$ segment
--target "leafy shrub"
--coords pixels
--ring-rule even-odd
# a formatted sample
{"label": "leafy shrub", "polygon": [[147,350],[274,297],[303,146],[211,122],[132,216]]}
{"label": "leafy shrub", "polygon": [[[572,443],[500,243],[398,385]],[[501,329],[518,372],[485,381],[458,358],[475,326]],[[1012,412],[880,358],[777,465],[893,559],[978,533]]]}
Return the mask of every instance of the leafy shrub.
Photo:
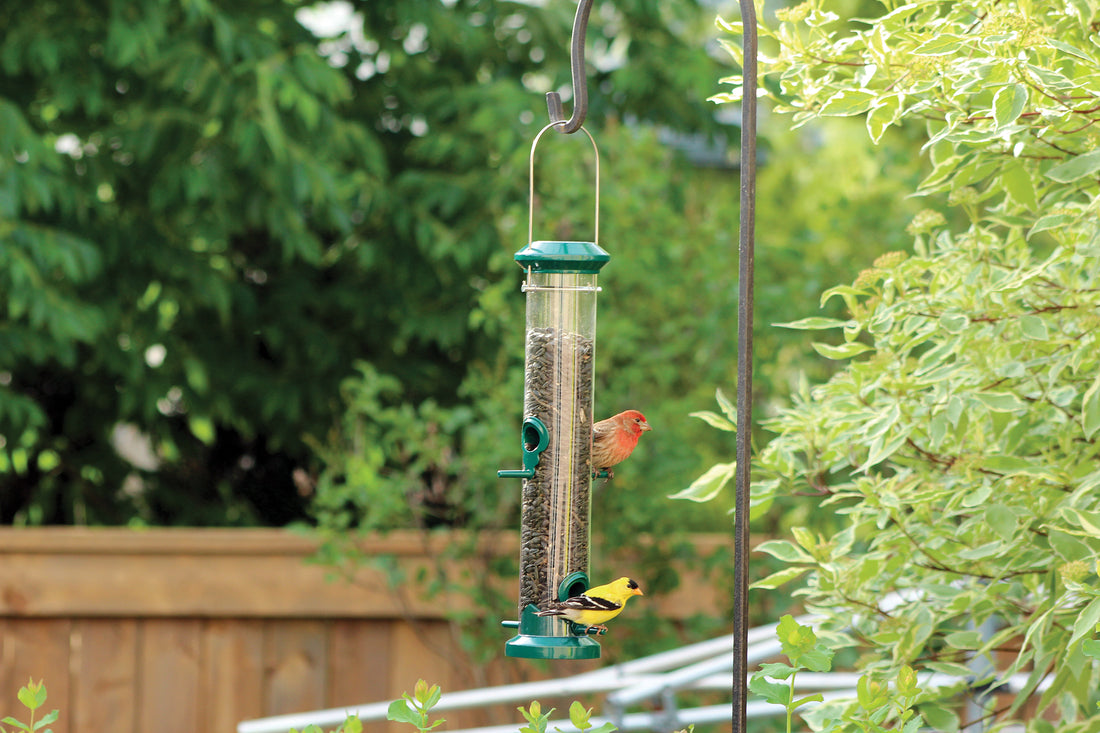
{"label": "leafy shrub", "polygon": [[[811,0],[777,13],[777,24],[760,28],[769,55],[762,67],[762,86],[796,125],[824,116],[859,116],[876,142],[893,126],[922,122],[930,171],[915,191],[933,206],[911,220],[912,248],[879,257],[852,282],[825,290],[822,303],[844,303],[843,317],[810,316],[785,324],[795,330],[838,333],[813,345],[819,353],[845,366],[817,387],[805,381],[793,392],[793,405],[763,423],[776,436],[759,451],[754,468],[754,499],[761,507],[778,497],[809,496],[815,510],[790,538],[761,548],[791,565],[757,586],[771,588],[804,576],[798,596],[823,619],[820,630],[834,648],[855,647],[861,668],[876,683],[894,681],[905,668],[942,674],[945,684],[925,690],[923,714],[940,731],[959,727],[952,696],[985,684],[997,689],[1022,674],[1022,690],[988,712],[999,725],[1032,719],[1033,730],[1085,730],[1100,725],[1095,677],[1100,671],[1100,566],[1100,471],[1096,467],[1100,421],[1100,353],[1096,346],[1100,299],[1095,283],[1100,253],[1096,122],[1100,122],[1100,52],[1091,40],[1100,20],[1095,3],[969,2],[884,3],[886,14],[849,25],[823,1]],[[1044,678],[1050,683],[1034,705],[1059,719],[1058,726],[1038,720],[1028,703]]]}

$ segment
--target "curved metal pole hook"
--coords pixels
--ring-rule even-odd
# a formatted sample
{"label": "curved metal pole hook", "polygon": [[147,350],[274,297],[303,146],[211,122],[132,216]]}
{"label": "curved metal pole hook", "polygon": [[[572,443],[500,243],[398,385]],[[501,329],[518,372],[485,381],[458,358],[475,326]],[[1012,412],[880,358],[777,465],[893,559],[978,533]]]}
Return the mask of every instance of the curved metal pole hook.
{"label": "curved metal pole hook", "polygon": [[573,27],[571,41],[571,67],[573,98],[573,115],[566,121],[560,96],[557,92],[548,92],[546,96],[548,113],[551,123],[563,123],[556,126],[560,133],[571,134],[580,129],[586,117],[588,107],[587,84],[585,69],[585,40],[589,14],[594,0],[579,0]]}

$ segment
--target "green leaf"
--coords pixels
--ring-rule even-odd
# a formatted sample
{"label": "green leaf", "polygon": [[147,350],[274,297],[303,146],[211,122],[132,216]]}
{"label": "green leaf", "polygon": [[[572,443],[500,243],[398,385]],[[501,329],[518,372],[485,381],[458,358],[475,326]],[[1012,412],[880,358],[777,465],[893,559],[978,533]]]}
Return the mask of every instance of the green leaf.
{"label": "green leaf", "polygon": [[32,711],[42,706],[47,698],[47,692],[46,687],[42,681],[35,683],[32,678],[25,687],[21,687],[17,694],[18,700],[26,707]]}
{"label": "green leaf", "polygon": [[913,50],[913,54],[931,56],[940,56],[952,54],[956,52],[964,45],[972,42],[972,37],[968,37],[950,34],[939,34],[926,41]]}
{"label": "green leaf", "polygon": [[1095,67],[1097,60],[1095,54],[1091,55],[1085,51],[1055,38],[1048,38],[1044,41],[1053,47],[1087,62],[1091,65]]}
{"label": "green leaf", "polygon": [[1026,474],[1031,471],[1028,470],[1036,467],[1033,461],[1027,458],[1014,455],[1002,454],[995,454],[984,457],[981,462],[984,469],[1008,475],[1021,474]]}
{"label": "green leaf", "polygon": [[1028,91],[1023,85],[1014,84],[1000,89],[994,97],[993,104],[994,117],[998,128],[1002,128],[1014,122],[1021,114],[1028,100]]}
{"label": "green leaf", "polygon": [[800,671],[795,667],[783,662],[762,663],[759,670],[756,674],[762,675],[775,680],[786,680]]}
{"label": "green leaf", "polygon": [[986,505],[985,512],[985,517],[987,522],[994,531],[1004,540],[1011,540],[1016,531],[1017,521],[1016,515],[1007,507],[999,504]]}
{"label": "green leaf", "polygon": [[762,676],[758,676],[754,675],[750,680],[749,685],[749,690],[770,703],[785,706],[787,705],[791,696],[790,686],[768,680]]}
{"label": "green leaf", "polygon": [[1093,554],[1091,548],[1084,542],[1058,528],[1049,526],[1045,528],[1048,533],[1048,540],[1057,556],[1063,561],[1068,562],[1090,558]]}
{"label": "green leaf", "polygon": [[1092,600],[1079,615],[1074,624],[1073,629],[1073,633],[1066,647],[1071,647],[1079,640],[1086,636],[1095,633],[1097,625],[1100,621],[1100,596],[1096,596]]}
{"label": "green leaf", "polygon": [[[965,677],[973,673],[972,669],[962,664],[947,662],[929,661],[923,666],[930,671],[940,672],[946,675],[957,677]],[[973,646],[962,647],[971,650],[976,648],[981,644],[977,644]]]}
{"label": "green leaf", "polygon": [[791,709],[797,708],[809,702],[822,702],[824,699],[822,693],[814,693],[793,701],[791,704]]}
{"label": "green leaf", "polygon": [[827,290],[823,293],[819,302],[819,306],[824,307],[827,302],[834,296],[839,295],[844,301],[850,310],[857,297],[869,294],[865,290],[848,285],[838,285]]}
{"label": "green leaf", "polygon": [[850,116],[863,113],[868,110],[875,97],[873,93],[865,90],[857,89],[843,89],[828,99],[821,107],[820,114],[831,116]]}
{"label": "green leaf", "polygon": [[720,388],[716,388],[716,392],[715,397],[718,404],[724,415],[732,422],[736,425],[737,417],[737,411],[736,406],[725,394]]}
{"label": "green leaf", "polygon": [[1100,659],[1100,640],[1094,639],[1090,639],[1083,642],[1082,647],[1085,654],[1090,657]]}
{"label": "green leaf", "polygon": [[1017,396],[1011,393],[999,392],[978,392],[975,396],[991,410],[998,412],[1012,412],[1024,409],[1025,405]]}
{"label": "green leaf", "polygon": [[1045,176],[1060,183],[1070,183],[1100,171],[1100,150],[1093,151],[1076,155],[1076,156],[1054,166],[1046,171]]}
{"label": "green leaf", "polygon": [[874,105],[867,117],[866,124],[871,140],[877,144],[881,141],[886,129],[898,119],[901,108],[901,96],[894,94],[886,97]]}
{"label": "green leaf", "polygon": [[1090,537],[1100,538],[1100,512],[1081,509],[1072,509],[1068,507],[1064,509],[1064,515],[1080,526],[1087,532]]}
{"label": "green leaf", "polygon": [[1005,166],[1002,178],[1005,188],[1013,200],[1024,206],[1031,211],[1038,209],[1039,203],[1034,181],[1031,175],[1022,163],[1016,161]]}
{"label": "green leaf", "polygon": [[591,710],[586,708],[578,701],[574,701],[569,708],[569,714],[570,720],[574,726],[580,730],[584,730],[591,727],[589,721]]}
{"label": "green leaf", "polygon": [[974,561],[987,559],[995,556],[999,556],[1005,554],[1006,543],[1001,540],[996,540],[979,545],[979,546],[957,551],[957,557],[966,560]]}
{"label": "green leaf", "polygon": [[857,682],[857,701],[864,710],[871,711],[878,709],[889,701],[890,691],[888,685],[872,679],[870,675],[864,674]]}
{"label": "green leaf", "polygon": [[793,666],[805,668],[815,672],[824,672],[830,669],[834,651],[819,643],[815,634],[810,626],[800,624],[789,614],[784,614],[777,625],[777,636],[780,642],[783,653],[787,655]]}
{"label": "green leaf", "polygon": [[808,317],[799,320],[790,322],[772,324],[778,327],[799,330],[819,330],[835,328],[841,328],[849,324],[851,321],[822,317]]}
{"label": "green leaf", "polygon": [[913,427],[909,425],[900,433],[890,438],[887,433],[881,434],[872,440],[867,458],[864,463],[860,466],[859,470],[864,472],[893,456],[906,442]]}
{"label": "green leaf", "polygon": [[189,415],[187,420],[189,428],[193,436],[203,443],[209,446],[213,444],[216,436],[216,431],[214,423],[209,417],[198,415]]}
{"label": "green leaf", "polygon": [[442,691],[439,685],[432,685],[429,689],[428,694],[425,700],[423,700],[423,706],[426,712],[427,711],[434,707],[439,701],[442,695]]}
{"label": "green leaf", "polygon": [[35,722],[34,727],[37,730],[45,726],[53,723],[57,721],[59,717],[59,711],[55,709],[44,716],[39,720]]}
{"label": "green leaf", "polygon": [[959,731],[959,720],[956,713],[936,703],[927,703],[919,706],[919,710],[928,725],[933,730],[945,733],[954,733]]}
{"label": "green leaf", "polygon": [[554,712],[555,708],[551,708],[546,713],[542,713],[541,704],[537,701],[532,701],[529,710],[519,706],[517,709],[524,717],[528,721],[529,725],[520,728],[521,733],[544,733],[546,729],[549,717]]}
{"label": "green leaf", "polygon": [[1062,227],[1073,223],[1076,217],[1072,215],[1063,213],[1045,215],[1040,217],[1031,228],[1028,233],[1028,237],[1041,232]]}
{"label": "green leaf", "polygon": [[757,581],[750,585],[750,589],[773,589],[799,577],[810,569],[807,567],[789,567],[773,573],[762,579]]}
{"label": "green leaf", "polygon": [[962,505],[966,507],[975,507],[980,506],[987,501],[993,490],[992,484],[988,483],[983,483],[976,487],[973,491],[966,493],[962,501]]}
{"label": "green leaf", "polygon": [[712,411],[699,411],[690,413],[689,416],[701,419],[709,425],[723,431],[732,432],[736,432],[736,425],[727,418]]}
{"label": "green leaf", "polygon": [[790,563],[799,562],[806,563],[810,563],[814,562],[814,558],[792,542],[784,539],[777,539],[763,542],[755,547],[755,551],[759,552],[763,552],[783,561]]}
{"label": "green leaf", "polygon": [[907,664],[902,666],[899,670],[896,682],[896,689],[898,694],[905,697],[911,697],[915,695],[919,692],[917,685],[917,675],[914,669]]}
{"label": "green leaf", "polygon": [[816,636],[811,627],[798,623],[791,614],[784,614],[777,625],[777,636],[780,641],[783,653],[787,655],[795,663],[795,657],[802,651],[811,648],[816,642]]}
{"label": "green leaf", "polygon": [[1091,440],[1093,436],[1100,428],[1100,376],[1098,376],[1083,396],[1081,419],[1082,428],[1085,434],[1086,439]]}
{"label": "green leaf", "polygon": [[861,342],[855,341],[836,346],[818,342],[812,343],[812,346],[818,353],[827,358],[837,360],[846,359],[873,349],[874,348]]}
{"label": "green leaf", "polygon": [[669,495],[673,499],[685,499],[697,502],[708,502],[718,495],[725,486],[735,475],[736,462],[715,464],[689,486],[679,492]]}
{"label": "green leaf", "polygon": [[715,21],[717,27],[721,30],[736,35],[743,35],[743,25],[742,21],[727,21],[720,16],[718,16]]}
{"label": "green leaf", "polygon": [[1041,317],[1034,315],[1026,315],[1019,318],[1019,323],[1021,331],[1025,338],[1040,341],[1048,340],[1049,334],[1046,323]]}
{"label": "green leaf", "polygon": [[969,324],[969,317],[964,314],[958,313],[944,313],[939,316],[938,322],[941,327],[949,333],[960,333]]}
{"label": "green leaf", "polygon": [[801,664],[811,671],[816,672],[827,672],[831,670],[834,650],[819,645],[814,648],[801,654],[798,659]]}
{"label": "green leaf", "polygon": [[421,721],[421,717],[419,713],[411,708],[407,701],[403,699],[398,699],[391,702],[387,710],[387,720],[419,726]]}

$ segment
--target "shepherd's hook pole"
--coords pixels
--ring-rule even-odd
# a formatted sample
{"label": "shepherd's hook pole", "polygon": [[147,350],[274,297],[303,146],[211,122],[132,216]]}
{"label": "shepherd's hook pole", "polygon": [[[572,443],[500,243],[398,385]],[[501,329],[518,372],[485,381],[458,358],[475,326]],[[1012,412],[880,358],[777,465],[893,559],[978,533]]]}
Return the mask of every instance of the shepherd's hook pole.
{"label": "shepherd's hook pole", "polygon": [[739,292],[738,301],[738,364],[734,547],[734,614],[732,733],[744,733],[746,724],[747,686],[748,572],[749,538],[749,501],[751,477],[752,392],[753,354],[753,302],[756,154],[757,66],[757,21],[753,0],[740,0],[743,31],[742,88],[742,114],[740,160]]}

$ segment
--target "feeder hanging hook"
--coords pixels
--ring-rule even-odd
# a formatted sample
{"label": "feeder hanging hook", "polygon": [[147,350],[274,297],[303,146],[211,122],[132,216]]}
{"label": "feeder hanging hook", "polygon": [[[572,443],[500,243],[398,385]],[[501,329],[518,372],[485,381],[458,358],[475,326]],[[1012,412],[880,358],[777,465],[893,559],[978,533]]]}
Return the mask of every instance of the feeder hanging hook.
{"label": "feeder hanging hook", "polygon": [[579,0],[572,31],[571,42],[571,66],[573,101],[573,115],[566,121],[560,96],[556,91],[547,92],[546,96],[549,118],[562,133],[571,134],[580,129],[586,117],[588,104],[586,75],[585,70],[585,39],[589,15],[594,0]]}

